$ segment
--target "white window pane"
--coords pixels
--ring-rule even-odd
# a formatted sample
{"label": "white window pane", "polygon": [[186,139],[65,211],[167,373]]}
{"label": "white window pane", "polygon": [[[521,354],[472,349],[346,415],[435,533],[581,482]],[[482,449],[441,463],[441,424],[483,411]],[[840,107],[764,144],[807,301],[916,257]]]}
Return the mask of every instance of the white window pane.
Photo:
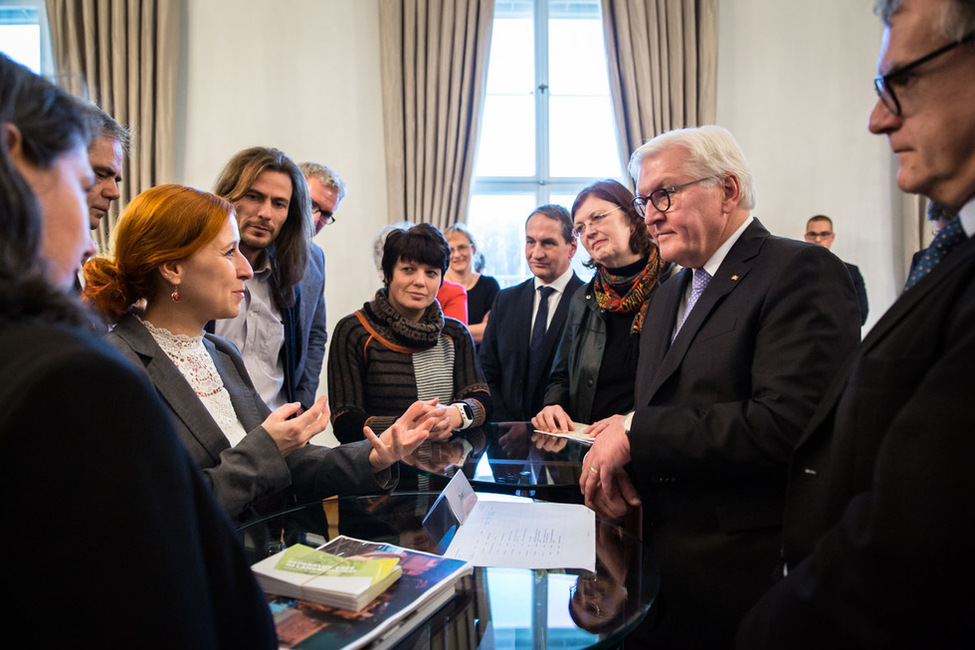
{"label": "white window pane", "polygon": [[526,18],[498,19],[494,20],[488,67],[488,73],[486,90],[488,94],[510,94],[531,93],[534,88],[534,44],[533,21],[530,11]]}
{"label": "white window pane", "polygon": [[485,260],[484,274],[494,277],[502,287],[512,286],[526,279],[529,273],[524,254],[524,224],[536,206],[535,194],[473,194],[470,203],[468,225],[477,239],[479,252],[483,253]]}
{"label": "white window pane", "polygon": [[609,90],[605,46],[601,19],[554,19],[549,21],[549,85],[552,93],[559,94],[609,95]]}
{"label": "white window pane", "polygon": [[36,24],[16,24],[12,25],[0,25],[0,50],[10,58],[24,65],[39,75],[41,70],[40,35],[40,27]]}
{"label": "white window pane", "polygon": [[514,96],[505,95],[501,96],[488,96],[485,101],[474,176],[532,176],[535,172],[535,140],[534,98],[529,95]]}
{"label": "white window pane", "polygon": [[622,172],[611,102],[608,96],[596,97],[574,96],[551,96],[550,101],[550,168],[552,177],[575,177],[618,178]]}

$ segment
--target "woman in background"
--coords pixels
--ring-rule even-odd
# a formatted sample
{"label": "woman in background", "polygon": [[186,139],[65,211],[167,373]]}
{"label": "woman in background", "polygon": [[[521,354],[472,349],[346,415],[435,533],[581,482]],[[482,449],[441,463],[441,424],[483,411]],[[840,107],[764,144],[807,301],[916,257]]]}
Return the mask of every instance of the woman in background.
{"label": "woman in background", "polygon": [[591,424],[608,417],[632,411],[640,332],[651,298],[666,268],[643,220],[632,205],[633,194],[616,180],[604,180],[585,188],[576,198],[572,207],[575,234],[592,258],[585,265],[597,269],[593,279],[573,296],[561,342],[554,361],[544,401],[546,405],[532,420],[534,426],[543,431],[571,430],[576,422]]}
{"label": "woman in background", "polygon": [[467,291],[467,304],[468,328],[476,345],[481,343],[491,307],[495,297],[501,288],[493,277],[483,275],[476,269],[479,254],[473,236],[465,224],[457,223],[447,228],[444,234],[450,248],[450,264],[445,276],[445,280],[461,284]]}
{"label": "woman in background", "polygon": [[431,430],[431,439],[447,438],[452,431],[478,426],[484,422],[491,405],[489,391],[475,359],[473,342],[466,328],[456,320],[445,318],[435,298],[448,263],[449,248],[440,230],[429,224],[419,224],[407,230],[391,229],[385,240],[381,265],[385,286],[359,310],[340,320],[332,334],[328,359],[328,392],[333,408],[332,422],[334,435],[344,443],[360,439],[363,425],[386,427],[404,407],[417,400],[436,400],[447,407],[449,423]]}
{"label": "woman in background", "polygon": [[[179,185],[162,185],[143,192],[129,204],[115,230],[114,259],[96,257],[85,264],[85,297],[116,325],[106,339],[147,374],[169,407],[178,433],[229,515],[240,518],[259,510],[259,501],[286,491],[298,499],[315,499],[338,494],[366,493],[391,488],[396,481],[388,467],[421,443],[437,417],[418,425],[393,424],[378,438],[370,429],[359,433],[369,440],[333,449],[305,443],[326,428],[330,416],[324,395],[300,416],[298,402],[284,405],[272,413],[256,392],[237,349],[223,338],[203,332],[207,321],[237,316],[244,293],[244,281],[253,276],[250,266],[239,250],[239,233],[232,204],[214,195]],[[406,404],[397,417],[409,408],[407,419],[411,422],[431,410],[424,404]],[[145,300],[144,310],[132,307]]]}
{"label": "woman in background", "polygon": [[96,180],[87,157],[88,126],[76,100],[0,53],[0,445],[0,487],[7,530],[0,545],[8,598],[6,644],[14,648],[38,645],[72,647],[81,639],[118,647],[171,648],[208,647],[276,648],[276,636],[265,598],[253,578],[230,523],[213,498],[176,436],[166,410],[150,384],[112,349],[91,335],[92,322],[68,294],[90,238],[86,192]]}

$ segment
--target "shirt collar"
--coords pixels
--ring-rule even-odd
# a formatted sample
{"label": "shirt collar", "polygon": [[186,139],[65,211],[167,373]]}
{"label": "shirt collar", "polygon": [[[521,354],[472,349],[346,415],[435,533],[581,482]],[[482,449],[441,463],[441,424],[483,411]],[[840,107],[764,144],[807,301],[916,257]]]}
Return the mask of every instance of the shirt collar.
{"label": "shirt collar", "polygon": [[536,291],[543,286],[548,286],[553,288],[557,293],[562,294],[574,273],[573,269],[570,266],[566,271],[552,282],[548,284],[543,283],[537,276],[534,279],[534,288]]}
{"label": "shirt collar", "polygon": [[971,237],[975,232],[975,197],[973,197],[961,208],[958,214],[961,224],[966,236]]}
{"label": "shirt collar", "polygon": [[713,277],[730,250],[754,219],[750,215],[736,230],[715,252],[702,267],[709,275]]}

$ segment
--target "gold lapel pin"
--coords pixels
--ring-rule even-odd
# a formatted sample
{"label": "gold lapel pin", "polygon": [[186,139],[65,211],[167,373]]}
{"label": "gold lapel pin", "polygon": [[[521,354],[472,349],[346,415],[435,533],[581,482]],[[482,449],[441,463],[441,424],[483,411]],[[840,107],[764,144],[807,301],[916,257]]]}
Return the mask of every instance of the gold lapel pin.
{"label": "gold lapel pin", "polygon": [[739,278],[740,277],[736,274],[731,276],[732,281],[737,281]]}

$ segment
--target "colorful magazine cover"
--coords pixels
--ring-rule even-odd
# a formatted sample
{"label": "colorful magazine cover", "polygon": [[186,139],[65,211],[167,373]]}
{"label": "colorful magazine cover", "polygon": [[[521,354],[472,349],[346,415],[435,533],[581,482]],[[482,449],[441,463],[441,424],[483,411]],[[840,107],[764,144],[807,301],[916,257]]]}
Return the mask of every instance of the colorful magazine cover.
{"label": "colorful magazine cover", "polygon": [[[364,541],[340,535],[319,549],[335,555],[361,559],[396,558],[402,570],[401,578],[359,612],[346,611],[309,602],[278,598],[271,603],[280,647],[308,650],[326,649],[331,650],[360,648],[374,641],[405,635],[426,617],[428,604],[444,604],[446,594],[453,595],[457,580],[473,571],[471,565],[465,562],[411,550],[390,544]],[[422,612],[423,616],[415,616],[415,612]]]}

